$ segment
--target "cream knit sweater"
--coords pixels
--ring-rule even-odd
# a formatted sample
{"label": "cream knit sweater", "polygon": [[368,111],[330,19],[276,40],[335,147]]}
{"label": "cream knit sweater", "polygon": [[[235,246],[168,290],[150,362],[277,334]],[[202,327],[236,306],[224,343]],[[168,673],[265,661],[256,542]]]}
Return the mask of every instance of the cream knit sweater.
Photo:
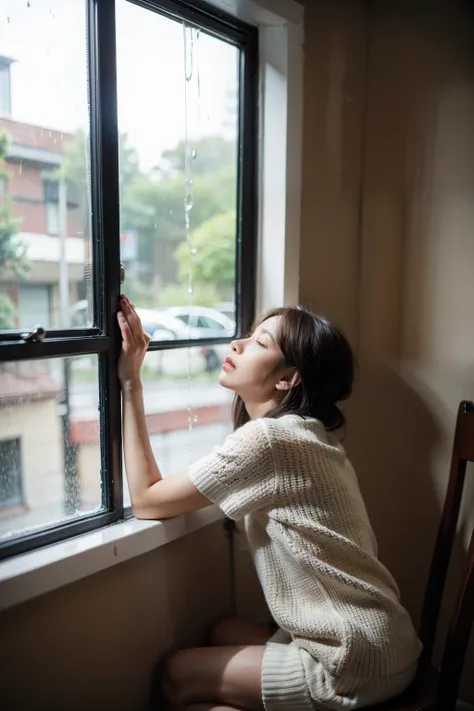
{"label": "cream knit sweater", "polygon": [[[354,685],[389,679],[412,667],[420,654],[420,645],[408,614],[401,605],[396,584],[389,572],[377,559],[377,547],[354,471],[336,437],[326,432],[318,420],[288,415],[278,419],[263,418],[249,422],[227,438],[224,445],[190,467],[190,477],[196,487],[233,519],[244,517],[249,545],[271,614],[281,629],[289,632],[303,665],[306,685],[312,699],[318,699],[321,667],[334,677],[354,680]],[[313,669],[313,661],[320,663],[317,671]]]}

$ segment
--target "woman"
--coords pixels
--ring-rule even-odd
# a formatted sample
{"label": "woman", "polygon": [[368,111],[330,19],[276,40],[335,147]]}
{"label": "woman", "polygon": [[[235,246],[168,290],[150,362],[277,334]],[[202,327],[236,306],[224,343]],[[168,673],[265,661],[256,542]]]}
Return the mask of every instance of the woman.
{"label": "woman", "polygon": [[181,474],[162,479],[150,445],[145,421],[140,371],[149,340],[131,303],[123,296],[118,318],[123,340],[118,370],[122,388],[125,463],[134,513],[141,518],[164,519],[216,503],[232,519],[244,518],[247,538],[269,609],[279,628],[273,637],[269,629],[228,622],[218,627],[212,642],[220,646],[180,651],[167,662],[162,687],[169,701],[178,708],[267,710],[354,709],[386,700],[406,689],[414,677],[421,647],[407,612],[402,608],[396,583],[377,557],[376,543],[353,470],[334,432],[345,423],[337,404],[350,396],[355,371],[352,350],[343,335],[329,322],[300,307],[270,310],[254,327],[250,337],[234,341],[218,379],[221,385],[236,392],[234,412],[235,433],[219,448]]}

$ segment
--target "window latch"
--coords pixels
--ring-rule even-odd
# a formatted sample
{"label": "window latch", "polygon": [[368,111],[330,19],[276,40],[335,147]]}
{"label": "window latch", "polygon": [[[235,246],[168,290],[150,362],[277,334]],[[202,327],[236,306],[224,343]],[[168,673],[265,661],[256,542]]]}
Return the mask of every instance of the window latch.
{"label": "window latch", "polygon": [[120,263],[120,285],[122,285],[124,283],[125,279],[125,268],[123,263]]}
{"label": "window latch", "polygon": [[34,342],[34,343],[43,341],[46,335],[45,329],[41,325],[37,325],[28,333],[21,333],[21,339],[26,342]]}

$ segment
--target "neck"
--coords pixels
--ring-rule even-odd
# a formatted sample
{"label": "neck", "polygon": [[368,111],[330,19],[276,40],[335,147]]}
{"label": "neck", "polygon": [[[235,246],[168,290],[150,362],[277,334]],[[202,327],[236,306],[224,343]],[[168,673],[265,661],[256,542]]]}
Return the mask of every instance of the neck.
{"label": "neck", "polygon": [[244,400],[244,404],[247,412],[251,420],[257,419],[263,417],[271,410],[275,407],[277,403],[273,400],[265,402],[249,402]]}

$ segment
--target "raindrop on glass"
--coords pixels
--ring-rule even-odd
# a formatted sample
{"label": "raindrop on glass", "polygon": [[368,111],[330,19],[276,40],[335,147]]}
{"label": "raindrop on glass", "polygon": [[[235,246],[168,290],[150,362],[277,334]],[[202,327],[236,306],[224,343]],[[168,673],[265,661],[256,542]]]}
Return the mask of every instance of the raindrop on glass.
{"label": "raindrop on glass", "polygon": [[193,205],[193,197],[192,190],[185,195],[185,200],[184,202],[186,211],[190,211],[192,209]]}

